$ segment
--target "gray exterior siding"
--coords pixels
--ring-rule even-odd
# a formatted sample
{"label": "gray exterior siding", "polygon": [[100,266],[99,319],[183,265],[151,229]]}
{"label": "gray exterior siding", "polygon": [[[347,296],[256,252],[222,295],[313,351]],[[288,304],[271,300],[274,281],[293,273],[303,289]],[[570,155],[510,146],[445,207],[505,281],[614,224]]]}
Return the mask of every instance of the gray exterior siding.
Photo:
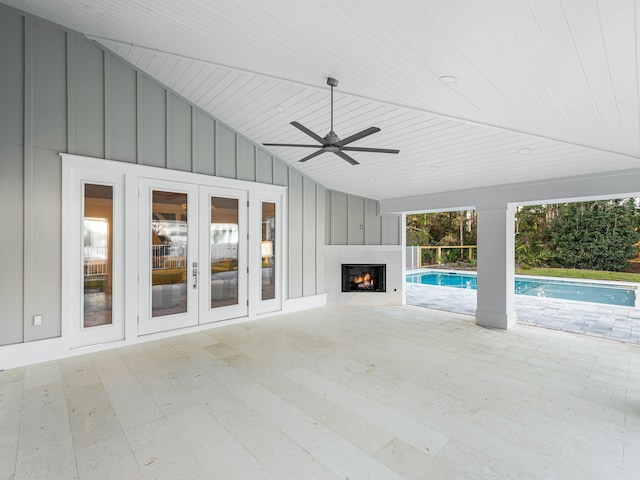
{"label": "gray exterior siding", "polygon": [[316,290],[316,265],[317,257],[316,242],[317,238],[316,231],[318,219],[316,218],[317,192],[317,184],[308,178],[303,176],[302,189],[302,261],[302,296],[307,296],[315,294]]}
{"label": "gray exterior siding", "polygon": [[325,213],[324,236],[326,245],[400,245],[402,241],[401,230],[401,215],[380,215],[378,201],[331,190],[326,190],[323,194],[325,206]]}
{"label": "gray exterior siding", "polygon": [[256,181],[261,183],[272,184],[274,176],[273,173],[273,160],[271,156],[263,150],[257,149],[256,154]]}
{"label": "gray exterior siding", "polygon": [[168,155],[167,168],[191,172],[193,171],[192,164],[192,107],[185,101],[169,93],[168,110],[168,115],[169,120],[168,131]]}
{"label": "gray exterior siding", "polygon": [[106,115],[108,128],[106,137],[106,158],[135,163],[137,159],[137,118],[136,114],[137,90],[137,75],[135,71],[121,61],[110,55],[105,55],[107,66],[105,88],[105,104],[107,108]]}
{"label": "gray exterior siding", "polygon": [[69,97],[68,127],[69,141],[69,152],[83,151],[86,155],[104,159],[105,154],[105,135],[104,120],[105,116],[104,105],[104,52],[92,44],[85,42],[68,41],[68,85],[67,89]]}
{"label": "gray exterior siding", "polygon": [[23,329],[22,320],[23,316],[24,248],[23,185],[23,166],[21,162],[6,159],[22,158],[22,146],[9,143],[0,142],[0,201],[3,206],[4,215],[3,222],[3,241],[0,250],[0,261],[3,266],[0,276],[0,299],[2,303],[2,310],[0,314],[0,343],[5,344],[23,342]]}
{"label": "gray exterior siding", "polygon": [[[324,243],[348,244],[350,235],[356,242],[394,240],[394,224],[386,227],[380,216],[370,214],[370,200],[358,198],[351,202],[348,195],[328,191],[270,154],[103,48],[78,34],[0,4],[0,50],[1,80],[0,99],[0,197],[5,209],[3,246],[0,250],[3,272],[0,278],[0,346],[61,336],[61,198],[61,152],[278,185],[289,186],[288,225],[288,290],[284,298],[296,298],[324,293]],[[34,327],[30,323],[34,314],[42,314],[46,320],[42,326]],[[363,233],[358,227],[364,220],[366,228]]]}
{"label": "gray exterior siding", "polygon": [[143,165],[166,168],[167,164],[166,147],[167,143],[166,114],[167,110],[165,89],[147,77],[139,75],[141,79],[139,85],[138,131],[138,163]]}
{"label": "gray exterior siding", "polygon": [[68,105],[67,90],[67,38],[64,32],[51,27],[42,25],[34,21],[26,23],[25,43],[31,47],[25,49],[25,69],[31,71],[31,75],[25,77],[25,86],[29,87],[26,91],[28,96],[32,91],[31,103],[33,112],[25,112],[29,117],[24,121],[32,126],[33,137],[32,144],[27,146],[31,148],[36,147],[57,151],[67,151],[67,109]]}
{"label": "gray exterior siding", "polygon": [[255,157],[256,146],[244,138],[239,136],[238,139],[238,178],[244,180],[256,182],[255,166],[256,162]]}
{"label": "gray exterior siding", "polygon": [[0,99],[0,143],[20,145],[23,143],[24,109],[24,29],[22,18],[16,15],[5,15],[0,15],[0,65],[2,65]]}
{"label": "gray exterior siding", "polygon": [[[303,210],[303,179],[302,175],[292,170],[289,172],[288,187],[288,216],[289,226],[288,251],[289,287],[288,298],[298,298],[303,296],[303,219],[304,215]],[[297,281],[290,281],[295,278]]]}
{"label": "gray exterior siding", "polygon": [[215,165],[214,161],[215,155],[215,121],[204,113],[196,110],[195,116],[193,151],[193,169],[194,173],[199,173],[203,174],[214,175],[215,171]]}
{"label": "gray exterior siding", "polygon": [[237,174],[237,144],[235,132],[229,128],[217,122],[216,123],[216,139],[215,146],[216,150],[215,159],[215,175],[220,177],[231,178],[236,178]]}

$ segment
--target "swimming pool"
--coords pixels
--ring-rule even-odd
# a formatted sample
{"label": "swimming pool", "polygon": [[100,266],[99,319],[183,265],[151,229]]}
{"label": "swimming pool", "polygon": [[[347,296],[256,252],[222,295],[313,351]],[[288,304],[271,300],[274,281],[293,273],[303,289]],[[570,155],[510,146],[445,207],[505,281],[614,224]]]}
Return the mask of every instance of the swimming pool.
{"label": "swimming pool", "polygon": [[[515,289],[515,294],[589,302],[634,307],[636,298],[636,288],[631,285],[620,285],[603,283],[563,280],[552,278],[528,278],[516,276]],[[477,290],[477,279],[475,274],[467,272],[423,272],[406,274],[406,282],[413,283]]]}

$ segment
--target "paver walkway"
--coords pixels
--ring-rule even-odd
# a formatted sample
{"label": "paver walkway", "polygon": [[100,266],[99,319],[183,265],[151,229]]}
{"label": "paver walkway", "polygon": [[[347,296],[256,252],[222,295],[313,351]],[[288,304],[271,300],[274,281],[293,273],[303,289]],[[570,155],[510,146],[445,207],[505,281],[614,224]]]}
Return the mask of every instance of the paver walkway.
{"label": "paver walkway", "polygon": [[[602,304],[536,297],[515,294],[516,316],[518,323],[574,333],[584,334],[626,342],[640,344],[640,308],[633,308]],[[458,288],[406,283],[407,304],[470,315],[474,315],[477,303],[476,291]]]}

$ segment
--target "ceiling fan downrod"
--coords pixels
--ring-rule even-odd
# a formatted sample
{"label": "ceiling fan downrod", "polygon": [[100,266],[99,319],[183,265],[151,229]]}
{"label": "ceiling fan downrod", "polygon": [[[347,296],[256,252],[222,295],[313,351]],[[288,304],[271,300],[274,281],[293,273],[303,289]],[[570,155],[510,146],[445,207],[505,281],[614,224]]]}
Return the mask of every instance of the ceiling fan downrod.
{"label": "ceiling fan downrod", "polygon": [[330,132],[332,133],[334,132],[333,125],[334,110],[333,109],[334,102],[333,91],[334,87],[338,85],[338,80],[330,77],[328,77],[327,80],[327,84],[330,85],[331,89],[331,113]]}

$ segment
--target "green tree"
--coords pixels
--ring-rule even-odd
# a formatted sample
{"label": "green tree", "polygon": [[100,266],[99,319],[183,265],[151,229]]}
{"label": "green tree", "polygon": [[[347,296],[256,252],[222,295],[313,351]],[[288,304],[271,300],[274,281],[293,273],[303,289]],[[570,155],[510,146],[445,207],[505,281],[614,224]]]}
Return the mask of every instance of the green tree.
{"label": "green tree", "polygon": [[423,246],[430,245],[475,245],[477,240],[476,217],[475,211],[463,210],[465,211],[457,211],[407,215],[406,234],[406,244]]}
{"label": "green tree", "polygon": [[[406,246],[440,246],[475,245],[477,241],[477,219],[475,210],[456,211],[407,215],[406,230]],[[443,252],[442,260],[447,263],[466,261],[466,253],[458,249],[448,249]],[[423,251],[422,263],[434,263],[436,259],[436,250],[428,249]]]}
{"label": "green tree", "polygon": [[430,245],[433,239],[430,233],[430,227],[428,219],[425,214],[412,214],[406,216],[406,246],[419,246]]}
{"label": "green tree", "polygon": [[549,227],[552,216],[548,213],[554,210],[555,206],[547,205],[535,205],[533,206],[525,206],[519,207],[516,213],[516,227],[515,248],[516,262],[521,268],[542,267],[547,265],[550,257],[549,243]]}
{"label": "green tree", "polygon": [[560,205],[558,215],[553,221],[549,233],[549,242],[552,250],[550,259],[552,266],[585,269],[619,271],[627,265],[627,261],[634,257],[639,236],[638,232],[639,222],[638,210],[633,199],[620,200],[581,202]]}
{"label": "green tree", "polygon": [[[516,263],[522,268],[551,266],[588,269],[617,270],[624,268],[628,260],[636,255],[640,220],[640,213],[634,199],[595,201],[566,204],[550,204],[519,207],[516,213],[516,238],[515,243]],[[445,246],[477,244],[477,213],[472,210],[407,215],[407,245],[438,245]],[[461,251],[451,249],[443,252],[443,261],[449,263],[462,260]],[[435,250],[425,250],[425,262],[435,259]]]}

